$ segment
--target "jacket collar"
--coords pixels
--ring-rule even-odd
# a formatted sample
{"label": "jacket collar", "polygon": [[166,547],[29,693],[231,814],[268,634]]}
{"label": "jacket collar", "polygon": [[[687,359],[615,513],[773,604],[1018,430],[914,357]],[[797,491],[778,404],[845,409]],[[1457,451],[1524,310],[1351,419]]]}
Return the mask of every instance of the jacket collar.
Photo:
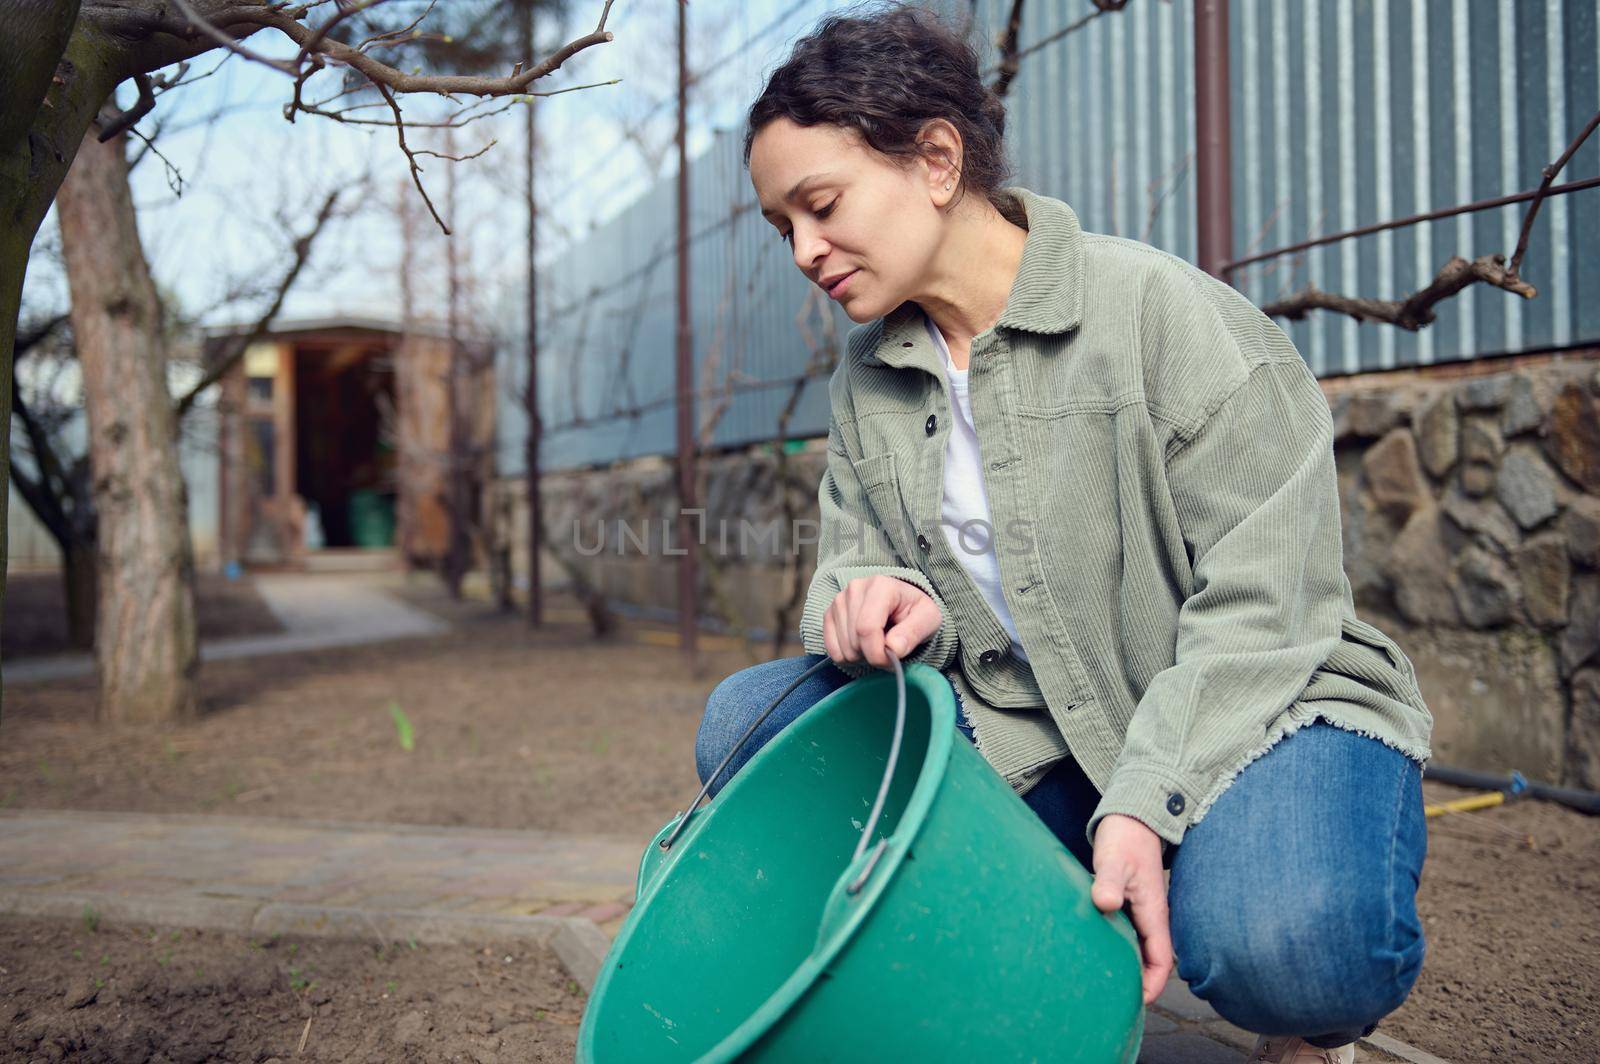
{"label": "jacket collar", "polygon": [[[1012,221],[1028,228],[1022,258],[1005,306],[995,326],[1043,334],[1060,334],[1078,325],[1083,304],[1084,237],[1075,212],[1063,201],[1016,185],[999,189],[997,208]],[[882,330],[875,344],[863,354],[864,359],[895,367],[916,363],[932,349],[921,307],[909,299],[881,319]],[[930,372],[943,372],[936,357],[930,364]]]}

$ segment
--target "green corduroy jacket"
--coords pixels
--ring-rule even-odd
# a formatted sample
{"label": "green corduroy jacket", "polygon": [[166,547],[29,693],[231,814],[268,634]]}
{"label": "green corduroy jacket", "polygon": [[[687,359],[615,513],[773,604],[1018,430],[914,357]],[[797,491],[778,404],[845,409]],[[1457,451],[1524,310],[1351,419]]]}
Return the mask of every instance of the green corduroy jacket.
{"label": "green corduroy jacket", "polygon": [[[846,352],[830,379],[829,455],[819,489],[818,561],[799,624],[805,649],[826,654],[821,621],[834,596],[852,579],[882,573],[908,581],[931,596],[942,612],[941,627],[904,659],[941,669],[960,696],[981,754],[1022,795],[1062,757],[1073,756],[1102,795],[1086,835],[1110,812],[1136,817],[1174,847],[1250,761],[1315,717],[1371,737],[1425,764],[1433,725],[1410,661],[1389,636],[1357,617],[1344,571],[1330,409],[1310,369],[1283,331],[1237,291],[1176,257],[1137,241],[1083,231],[1066,202],[1013,185],[1001,191],[1003,214],[1028,230],[1020,267],[999,320],[970,344],[969,387],[1005,600],[1029,660],[1009,653],[1009,638],[940,530],[943,463],[952,417],[943,363],[914,301],[850,330]],[[840,667],[858,677],[874,667],[855,661]]]}

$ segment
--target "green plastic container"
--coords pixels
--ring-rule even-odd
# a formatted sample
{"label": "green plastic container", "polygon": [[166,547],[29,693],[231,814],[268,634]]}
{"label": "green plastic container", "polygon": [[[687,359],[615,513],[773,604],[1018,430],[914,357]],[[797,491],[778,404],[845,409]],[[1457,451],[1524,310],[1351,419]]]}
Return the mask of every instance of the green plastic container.
{"label": "green plastic container", "polygon": [[[667,852],[660,847],[682,815],[658,832],[641,859],[636,902],[601,966],[580,1027],[576,1060],[582,1064],[691,1061],[967,1061],[1134,1062],[1144,1021],[1137,939],[1124,913],[1101,914],[1090,901],[1091,876],[967,741],[957,739],[954,693],[940,672],[919,662],[905,668],[906,722],[877,835],[888,840],[874,861],[877,839],[852,861],[888,764],[897,713],[895,676],[887,672],[854,680],[817,703],[759,750],[691,820]],[[853,895],[846,887],[870,866],[870,875]]]}
{"label": "green plastic container", "polygon": [[355,546],[372,548],[393,546],[395,522],[393,498],[369,489],[362,489],[350,493],[348,505],[351,536]]}

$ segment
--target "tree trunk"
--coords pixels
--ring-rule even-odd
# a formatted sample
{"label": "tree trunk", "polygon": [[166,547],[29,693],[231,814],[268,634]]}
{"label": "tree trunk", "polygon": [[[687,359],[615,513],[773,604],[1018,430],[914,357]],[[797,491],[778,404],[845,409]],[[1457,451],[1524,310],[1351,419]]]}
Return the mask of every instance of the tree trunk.
{"label": "tree trunk", "polygon": [[159,299],[140,243],[129,184],[124,135],[100,144],[92,130],[84,139],[56,198],[88,419],[94,499],[98,518],[96,655],[99,668],[101,720],[170,721],[195,717],[198,658],[194,603],[194,561],[187,523],[187,496],[180,470],[174,409],[167,383],[167,356]]}
{"label": "tree trunk", "polygon": [[97,552],[93,542],[71,544],[63,549],[63,586],[67,608],[69,640],[74,647],[84,650],[92,650],[94,646],[98,588],[97,571]]}
{"label": "tree trunk", "polygon": [[[466,342],[463,338],[462,305],[463,294],[461,250],[456,241],[464,239],[464,226],[446,236],[448,357],[446,383],[448,423],[446,506],[449,521],[444,577],[449,594],[455,600],[463,599],[463,583],[472,567],[471,535],[478,519],[474,487],[478,471],[471,450],[467,408],[469,390]],[[452,227],[458,225],[456,168],[452,167],[446,174],[447,216]],[[453,131],[447,128],[444,133],[446,154],[455,154]]]}
{"label": "tree trunk", "polygon": [[[525,491],[528,509],[528,539],[526,564],[528,572],[528,623],[534,627],[542,626],[543,594],[540,567],[543,545],[540,538],[543,527],[539,447],[542,432],[538,393],[538,354],[539,350],[537,240],[539,217],[536,194],[537,122],[539,97],[532,97],[525,108],[525,195],[527,222],[526,355],[527,379],[523,397],[526,421],[525,464]],[[533,7],[525,7],[523,53],[531,58],[535,53],[534,18]]]}
{"label": "tree trunk", "polygon": [[[34,117],[50,90],[53,75],[67,45],[78,13],[79,0],[0,0],[0,24],[6,27],[5,55],[0,56],[0,341],[0,434],[9,444],[0,454],[0,499],[9,497],[12,363],[24,277],[33,236],[46,213],[57,172],[51,171],[49,151],[53,146],[46,128],[35,129]],[[0,506],[0,609],[4,605],[9,539],[8,506]],[[58,107],[54,115],[71,117],[75,112],[68,107]]]}

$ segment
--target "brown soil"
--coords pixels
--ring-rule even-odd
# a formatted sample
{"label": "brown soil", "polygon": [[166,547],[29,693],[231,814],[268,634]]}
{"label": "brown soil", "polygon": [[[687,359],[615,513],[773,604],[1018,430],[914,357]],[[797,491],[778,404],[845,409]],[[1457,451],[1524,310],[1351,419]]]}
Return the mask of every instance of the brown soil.
{"label": "brown soil", "polygon": [[[68,641],[62,577],[57,573],[30,572],[9,574],[6,585],[4,626],[0,630],[0,656],[8,661],[26,657],[68,653],[79,650]],[[248,578],[232,581],[217,573],[196,573],[196,623],[201,639],[213,639],[277,633],[284,628],[255,590]]]}
{"label": "brown soil", "polygon": [[28,918],[0,918],[0,1052],[7,1060],[168,1062],[313,1060],[365,1062],[431,1061],[572,1061],[585,998],[552,953],[528,944],[417,945],[290,937],[267,939],[213,931],[120,927]]}
{"label": "brown soil", "polygon": [[[0,806],[259,815],[636,835],[643,844],[696,795],[693,740],[708,693],[721,678],[752,660],[736,650],[705,650],[702,677],[690,678],[675,648],[623,639],[596,646],[578,624],[554,624],[538,633],[478,606],[458,628],[442,636],[307,653],[206,662],[200,674],[202,717],[185,726],[93,725],[95,686],[91,677],[8,687],[0,727]],[[391,706],[401,711],[413,730],[413,750],[403,749]]]}
{"label": "brown soil", "polygon": [[[1418,899],[1427,943],[1423,969],[1409,999],[1380,1025],[1380,1030],[1458,1064],[1516,1061],[1600,1061],[1600,821],[1555,804],[1525,800],[1484,811],[1430,818],[1429,849]],[[1428,802],[1445,801],[1475,792],[1424,781]]]}
{"label": "brown soil", "polygon": [[[575,618],[531,634],[521,621],[473,607],[434,604],[462,625],[444,637],[284,658],[208,663],[203,670],[204,718],[182,728],[96,728],[90,724],[93,690],[87,679],[11,689],[0,734],[0,803],[14,807],[234,813],[633,834],[643,844],[696,794],[692,744],[706,697],[721,677],[767,654],[706,637],[700,677],[689,677],[665,627],[626,623],[622,639],[595,645]],[[1430,819],[1430,841],[1419,900],[1428,944],[1424,970],[1407,1002],[1379,1030],[1460,1064],[1508,1060],[1600,1060],[1600,821],[1553,804],[1525,801],[1489,810]],[[415,729],[415,749],[402,750],[388,706],[400,706]],[[1468,793],[1428,781],[1430,802]],[[407,596],[429,604],[426,585]]]}

